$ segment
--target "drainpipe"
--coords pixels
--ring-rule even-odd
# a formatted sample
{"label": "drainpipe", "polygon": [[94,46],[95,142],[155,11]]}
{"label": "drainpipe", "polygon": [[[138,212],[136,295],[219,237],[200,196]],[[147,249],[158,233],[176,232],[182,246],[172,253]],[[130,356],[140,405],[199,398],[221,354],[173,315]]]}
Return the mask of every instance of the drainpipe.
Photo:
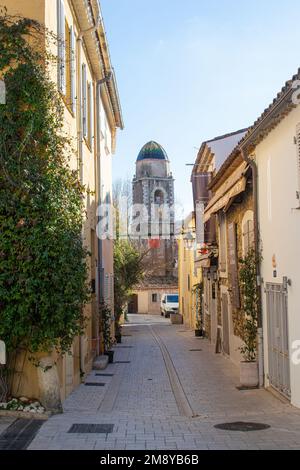
{"label": "drainpipe", "polygon": [[[112,77],[112,72],[110,72],[102,79],[97,81],[96,86],[96,128],[96,138],[97,142],[96,149],[96,158],[98,171],[97,172],[98,195],[97,200],[97,209],[99,210],[102,200],[101,168],[101,118],[100,120],[101,112],[101,87],[106,83],[110,81]],[[98,295],[99,303],[103,302],[104,296],[104,281],[103,258],[103,243],[101,238],[101,234],[96,233],[98,242]],[[97,218],[97,225],[100,220],[100,215]],[[99,343],[97,347],[97,353],[99,347],[99,355],[100,353]]]}
{"label": "drainpipe", "polygon": [[[78,152],[78,168],[80,183],[83,184],[83,144],[82,121],[81,94],[82,90],[81,81],[81,54],[82,40],[82,36],[78,36],[77,41],[77,68],[78,72],[77,81],[77,130]],[[85,371],[84,354],[84,337],[81,335],[79,339],[79,363],[81,375]],[[82,231],[82,240],[83,238],[83,229]]]}
{"label": "drainpipe", "polygon": [[[260,261],[259,256],[256,267],[257,283],[257,292],[259,301],[258,312],[258,318],[257,320],[258,324],[257,341],[258,361],[259,371],[259,386],[264,388],[264,359],[263,336],[263,328],[262,307],[261,282]],[[257,167],[256,162],[247,155],[242,148],[240,150],[242,157],[247,164],[251,167],[253,180],[253,188],[254,210],[254,231],[255,247],[255,251],[258,255],[260,252],[260,243],[259,236],[258,215],[258,171]]]}

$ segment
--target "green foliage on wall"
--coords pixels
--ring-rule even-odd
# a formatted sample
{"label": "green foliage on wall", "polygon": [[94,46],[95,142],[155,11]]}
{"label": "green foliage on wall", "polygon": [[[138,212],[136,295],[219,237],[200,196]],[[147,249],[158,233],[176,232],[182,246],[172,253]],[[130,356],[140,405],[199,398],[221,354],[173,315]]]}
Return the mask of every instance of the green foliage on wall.
{"label": "green foliage on wall", "polygon": [[259,299],[257,287],[257,256],[255,250],[251,249],[248,253],[240,262],[239,278],[241,290],[242,310],[243,316],[241,329],[242,337],[244,344],[240,349],[244,357],[245,361],[255,361],[257,354],[257,324],[259,304]]}
{"label": "green foliage on wall", "polygon": [[83,205],[84,189],[78,181],[78,173],[71,170],[68,164],[71,150],[71,143],[63,133],[63,110],[62,101],[48,75],[47,70],[52,58],[43,50],[47,34],[39,24],[27,19],[14,19],[0,12],[0,74],[6,85],[6,105],[0,105],[0,319],[0,338],[5,341],[8,351],[22,346],[33,352],[55,348],[63,352],[70,347],[75,336],[81,332],[84,324],[83,306],[88,300],[86,251],[82,243]]}

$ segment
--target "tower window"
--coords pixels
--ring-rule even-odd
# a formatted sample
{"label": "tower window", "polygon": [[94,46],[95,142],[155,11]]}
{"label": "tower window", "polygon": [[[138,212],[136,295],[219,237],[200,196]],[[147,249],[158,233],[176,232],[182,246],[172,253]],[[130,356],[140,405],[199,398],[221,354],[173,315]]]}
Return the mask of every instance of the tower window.
{"label": "tower window", "polygon": [[160,205],[164,203],[164,195],[162,191],[161,190],[157,190],[156,192],[155,190],[154,200],[155,204],[159,204]]}

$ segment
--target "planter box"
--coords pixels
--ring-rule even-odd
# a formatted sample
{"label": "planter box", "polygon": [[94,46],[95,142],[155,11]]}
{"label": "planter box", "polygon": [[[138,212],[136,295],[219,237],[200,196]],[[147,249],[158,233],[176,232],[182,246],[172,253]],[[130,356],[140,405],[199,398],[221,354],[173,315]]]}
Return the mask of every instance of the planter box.
{"label": "planter box", "polygon": [[183,318],[181,314],[175,313],[171,313],[170,315],[170,319],[172,324],[183,324]]}
{"label": "planter box", "polygon": [[0,418],[3,417],[13,417],[17,419],[30,419],[43,420],[47,420],[52,416],[52,412],[39,413],[35,413],[20,411],[9,410],[5,410],[1,409],[0,412]]}
{"label": "planter box", "polygon": [[250,388],[254,388],[258,387],[259,381],[258,367],[258,363],[256,362],[240,362],[240,385],[243,387]]}

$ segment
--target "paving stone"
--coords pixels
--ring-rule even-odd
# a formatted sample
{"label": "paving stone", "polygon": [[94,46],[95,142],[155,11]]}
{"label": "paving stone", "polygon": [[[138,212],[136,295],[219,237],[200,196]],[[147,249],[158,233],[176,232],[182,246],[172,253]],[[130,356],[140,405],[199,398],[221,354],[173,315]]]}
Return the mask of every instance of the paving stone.
{"label": "paving stone", "polygon": [[[147,450],[258,449],[282,449],[289,448],[300,449],[300,411],[281,401],[265,390],[239,391],[235,388],[239,381],[239,371],[230,360],[226,359],[221,355],[215,355],[212,348],[207,340],[197,341],[192,330],[178,335],[183,326],[170,325],[169,321],[160,317],[135,315],[130,317],[130,324],[124,326],[125,333],[132,336],[123,338],[123,346],[115,349],[115,360],[130,362],[126,364],[109,364],[105,371],[109,376],[97,376],[95,370],[86,378],[87,382],[105,382],[105,387],[88,387],[81,385],[68,397],[64,404],[64,414],[52,417],[44,423],[31,445],[30,449],[68,449],[125,450]],[[160,348],[151,333],[149,322],[155,332],[163,341],[169,353],[185,393],[197,418],[191,418],[180,415]],[[68,430],[75,423],[114,424],[113,433],[108,435],[94,434],[92,439],[79,438],[80,435],[69,435]],[[248,433],[223,431],[213,428],[217,424],[234,421],[261,422],[271,425],[270,430]],[[201,353],[190,353],[189,349],[198,349],[202,349]]]}

